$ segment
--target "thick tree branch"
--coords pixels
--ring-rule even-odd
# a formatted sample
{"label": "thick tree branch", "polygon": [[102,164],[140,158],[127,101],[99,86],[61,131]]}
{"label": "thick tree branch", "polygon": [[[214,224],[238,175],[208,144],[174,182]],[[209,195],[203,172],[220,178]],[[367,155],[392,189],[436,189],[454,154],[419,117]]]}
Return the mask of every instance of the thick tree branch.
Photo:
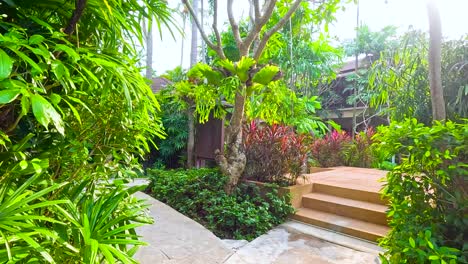
{"label": "thick tree branch", "polygon": [[280,29],[284,26],[284,25],[290,18],[295,11],[296,11],[300,4],[302,0],[296,0],[285,15],[286,16],[283,16],[279,22],[268,31],[264,34],[258,46],[255,48],[254,53],[254,59],[258,61],[270,37]]}
{"label": "thick tree branch", "polygon": [[217,27],[217,23],[218,7],[218,1],[216,0],[214,0],[214,7],[213,22],[212,27],[215,34],[216,39],[217,43],[218,50],[220,50],[222,54],[217,54],[219,55],[221,59],[226,59],[223,52],[220,34]]}
{"label": "thick tree branch", "polygon": [[259,0],[253,0],[254,9],[255,19],[255,20],[260,18],[261,13],[260,15],[260,13]]}
{"label": "thick tree branch", "polygon": [[216,45],[212,42],[211,42],[206,34],[203,29],[193,9],[189,3],[188,4],[188,0],[182,0],[183,4],[186,6],[190,13],[192,18],[196,25],[203,39],[207,45],[217,53],[220,57],[220,58],[224,59],[225,57],[223,50],[218,47],[222,46],[220,44]]}
{"label": "thick tree branch", "polygon": [[277,0],[270,0],[267,7],[266,8],[265,12],[261,15],[259,11],[259,17],[256,16],[256,17],[253,28],[251,30],[248,34],[244,41],[244,45],[248,51],[253,42],[258,36],[263,26],[267,23],[271,16],[275,7]]}
{"label": "thick tree branch", "polygon": [[236,21],[235,20],[232,9],[233,0],[228,0],[227,9],[228,16],[229,20],[232,30],[237,46],[240,51],[241,56],[245,55],[247,54],[243,54],[244,49],[244,45],[240,35],[239,27]]}
{"label": "thick tree branch", "polygon": [[64,33],[68,35],[70,35],[74,32],[76,25],[81,17],[86,6],[87,0],[76,0],[75,3],[75,9],[69,22],[67,26],[64,30]]}
{"label": "thick tree branch", "polygon": [[446,112],[441,76],[441,57],[442,33],[440,15],[435,0],[431,0],[427,2],[427,7],[429,19],[429,33],[430,37],[429,48],[429,81],[430,87],[432,108],[433,120],[446,120]]}

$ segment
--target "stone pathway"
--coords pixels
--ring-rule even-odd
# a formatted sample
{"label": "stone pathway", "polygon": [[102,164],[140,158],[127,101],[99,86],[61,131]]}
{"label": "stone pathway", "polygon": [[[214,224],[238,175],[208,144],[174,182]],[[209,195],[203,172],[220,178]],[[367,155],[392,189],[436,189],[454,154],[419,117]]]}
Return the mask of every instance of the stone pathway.
{"label": "stone pathway", "polygon": [[[275,228],[269,232],[248,243],[240,241],[222,240],[217,237],[207,229],[168,206],[139,191],[135,196],[146,200],[151,205],[149,209],[151,216],[155,219],[155,223],[138,228],[137,233],[142,236],[142,240],[148,242],[149,246],[141,247],[135,257],[142,264],[160,263],[165,264],[173,263],[182,264],[215,264],[219,263],[232,264],[270,264],[333,263],[360,264],[379,263],[377,257],[380,250],[377,246],[366,242],[292,221],[286,223]],[[142,180],[138,180],[130,185],[147,183]]]}
{"label": "stone pathway", "polygon": [[166,205],[158,201],[143,193],[139,192],[134,196],[145,199],[151,204],[150,210],[150,214],[155,220],[154,224],[141,227],[137,229],[137,233],[142,236],[142,240],[151,244],[145,247],[140,248],[135,257],[140,263],[145,264],[161,263],[164,264],[174,263],[181,264],[199,264],[223,263],[233,252],[217,237],[201,225]]}
{"label": "stone pathway", "polygon": [[[374,251],[372,246],[365,252],[360,251],[336,244],[327,241],[305,233],[300,230],[290,227],[297,224],[291,221],[275,228],[266,234],[259,237],[237,251],[224,263],[227,264],[308,264],[312,263],[317,264],[336,264],[340,263],[347,264],[365,264],[380,263],[378,259],[378,253]],[[350,238],[363,247],[367,247],[366,242],[348,237],[348,243]],[[305,225],[297,222],[298,225]],[[334,233],[329,235],[333,236]]]}

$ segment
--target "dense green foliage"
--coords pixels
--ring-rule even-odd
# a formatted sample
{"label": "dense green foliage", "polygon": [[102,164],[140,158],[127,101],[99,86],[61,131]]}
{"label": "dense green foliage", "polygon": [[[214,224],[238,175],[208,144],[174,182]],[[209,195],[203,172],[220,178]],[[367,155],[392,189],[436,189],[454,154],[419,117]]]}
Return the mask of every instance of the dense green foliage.
{"label": "dense green foliage", "polygon": [[468,250],[466,242],[468,238],[467,228],[468,188],[467,182],[468,170],[468,126],[466,122],[459,124],[448,121],[444,123],[434,123],[432,127],[428,127],[414,119],[408,119],[400,123],[394,122],[388,127],[380,127],[375,138],[379,141],[376,147],[390,155],[399,155],[400,163],[387,175],[384,196],[389,199],[390,205],[389,213],[391,232],[380,243],[386,250],[383,256],[386,263],[466,263],[468,259]]}
{"label": "dense green foliage", "polygon": [[167,171],[154,169],[147,172],[152,182],[149,187],[151,195],[189,217],[197,221],[212,231],[218,236],[224,238],[244,239],[251,240],[260,235],[265,233],[273,227],[285,221],[288,215],[294,211],[289,202],[289,196],[279,196],[277,187],[271,186],[263,196],[255,185],[241,183],[231,195],[227,195],[223,189],[227,177],[222,175],[217,169],[210,169],[175,170]]}
{"label": "dense green foliage", "polygon": [[[143,204],[130,196],[137,188],[124,188],[121,179],[127,177],[140,167],[138,160],[149,148],[147,140],[163,134],[157,112],[159,105],[136,65],[137,53],[131,40],[141,41],[143,37],[140,24],[144,18],[156,17],[157,25],[170,23],[170,13],[164,1],[106,0],[66,1],[1,0],[0,8],[0,263],[27,262],[41,263],[45,262],[86,263],[118,262],[133,263],[132,256],[141,243],[135,233],[135,227],[151,220],[142,218]],[[106,184],[111,178],[116,184]]]}
{"label": "dense green foliage", "polygon": [[283,124],[294,126],[299,132],[312,132],[319,134],[327,130],[326,126],[316,115],[316,110],[322,108],[317,97],[298,97],[293,91],[289,89],[281,78],[280,69],[274,65],[264,65],[258,68],[254,60],[244,56],[240,61],[234,62],[227,60],[218,61],[215,66],[199,63],[186,74],[188,78],[175,84],[174,99],[182,103],[189,101],[194,103],[196,114],[200,123],[206,122],[211,114],[218,118],[224,117],[233,108],[226,108],[226,104],[234,105],[236,92],[245,81],[251,84],[245,91],[247,99],[245,107],[245,113],[248,121],[259,118],[271,124]]}
{"label": "dense green foliage", "polygon": [[165,138],[156,137],[154,140],[158,148],[153,147],[146,157],[144,162],[147,167],[175,168],[183,166],[184,162],[188,135],[188,120],[186,112],[178,100],[174,100],[172,93],[172,85],[158,92],[156,96],[161,106],[162,115],[161,122],[166,134]]}
{"label": "dense green foliage", "polygon": [[[406,117],[415,118],[427,125],[431,124],[431,104],[428,75],[428,39],[425,33],[414,31],[409,31],[398,39],[399,44],[396,49],[391,45],[382,52],[380,58],[370,67],[368,77],[368,87],[363,92],[368,95],[368,101],[372,107],[383,107],[382,113],[389,116],[392,120],[401,121]],[[468,74],[468,66],[466,62],[468,57],[468,46],[467,35],[460,40],[445,41],[442,45],[442,83],[448,118],[454,120],[468,117],[468,90],[467,86]]]}

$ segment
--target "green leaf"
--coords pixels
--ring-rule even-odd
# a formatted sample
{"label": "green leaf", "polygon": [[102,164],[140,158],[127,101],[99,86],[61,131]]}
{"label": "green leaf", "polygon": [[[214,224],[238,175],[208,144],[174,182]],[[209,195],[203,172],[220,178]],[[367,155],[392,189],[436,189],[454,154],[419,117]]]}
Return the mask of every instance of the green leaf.
{"label": "green leaf", "polygon": [[248,80],[249,76],[249,71],[251,67],[255,64],[255,60],[249,57],[242,57],[240,61],[237,64],[237,68],[236,72],[239,78],[242,82],[246,82]]}
{"label": "green leaf", "polygon": [[64,66],[60,61],[57,60],[52,62],[51,67],[54,74],[57,78],[59,80],[61,80],[66,70]]}
{"label": "green leaf", "polygon": [[272,65],[268,65],[264,67],[258,72],[254,75],[253,80],[254,82],[266,85],[273,80],[273,79],[279,71],[279,68],[276,66]]}
{"label": "green leaf", "polygon": [[66,53],[74,62],[77,62],[79,59],[80,61],[80,55],[73,49],[66,45],[62,44],[57,44],[55,47],[55,51],[62,51]]}
{"label": "green leaf", "polygon": [[34,61],[28,56],[24,53],[18,50],[12,49],[10,48],[13,52],[17,54],[20,58],[27,62],[31,67],[39,73],[42,73],[43,71],[41,67]]}
{"label": "green leaf", "polygon": [[230,60],[226,59],[227,60],[222,60],[217,63],[218,65],[232,73],[232,74],[236,74],[236,70],[234,64]]}
{"label": "green leaf", "polygon": [[20,90],[18,89],[10,89],[6,90],[0,91],[0,104],[6,104],[11,102],[16,99],[19,94],[20,94]]}
{"label": "green leaf", "polygon": [[428,259],[431,260],[438,260],[439,258],[439,256],[435,255],[431,255],[431,257],[430,255]]}
{"label": "green leaf", "polygon": [[32,107],[33,113],[36,118],[38,122],[46,128],[48,128],[48,124],[52,122],[60,134],[64,134],[63,122],[60,116],[53,106],[43,97],[37,94],[32,94],[31,97]]}
{"label": "green leaf", "polygon": [[411,237],[409,238],[409,242],[411,246],[411,247],[415,248],[416,244],[415,245],[415,240]]}
{"label": "green leaf", "polygon": [[82,124],[80,115],[79,114],[76,108],[68,101],[64,99],[65,103],[67,103],[71,110],[73,114],[81,126],[81,124]]}
{"label": "green leaf", "polygon": [[32,36],[29,39],[29,44],[31,45],[35,44],[39,44],[43,41],[44,41],[45,38],[42,35],[38,35],[36,34]]}
{"label": "green leaf", "polygon": [[24,96],[24,94],[21,98],[21,115],[25,115],[29,112],[30,104],[29,96]]}
{"label": "green leaf", "polygon": [[1,48],[0,50],[0,80],[2,80],[6,78],[10,75],[13,65],[13,61]]}

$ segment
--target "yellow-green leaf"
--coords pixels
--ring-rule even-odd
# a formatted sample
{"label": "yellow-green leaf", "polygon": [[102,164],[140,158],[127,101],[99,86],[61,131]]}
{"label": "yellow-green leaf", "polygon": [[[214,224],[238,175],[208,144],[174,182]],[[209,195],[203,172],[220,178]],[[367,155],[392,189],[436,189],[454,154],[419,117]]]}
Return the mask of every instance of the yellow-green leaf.
{"label": "yellow-green leaf", "polygon": [[13,61],[1,48],[0,50],[0,80],[2,80],[6,78],[10,75],[13,65]]}
{"label": "yellow-green leaf", "polygon": [[31,94],[31,100],[33,113],[37,121],[46,128],[48,128],[48,124],[52,122],[59,133],[64,134],[64,129],[63,122],[60,115],[55,109],[50,102],[48,102],[45,98],[40,95],[36,94]]}
{"label": "yellow-green leaf", "polygon": [[20,94],[20,90],[18,89],[6,89],[8,90],[4,90],[0,91],[0,104],[6,104],[11,102],[16,99],[19,94]]}

